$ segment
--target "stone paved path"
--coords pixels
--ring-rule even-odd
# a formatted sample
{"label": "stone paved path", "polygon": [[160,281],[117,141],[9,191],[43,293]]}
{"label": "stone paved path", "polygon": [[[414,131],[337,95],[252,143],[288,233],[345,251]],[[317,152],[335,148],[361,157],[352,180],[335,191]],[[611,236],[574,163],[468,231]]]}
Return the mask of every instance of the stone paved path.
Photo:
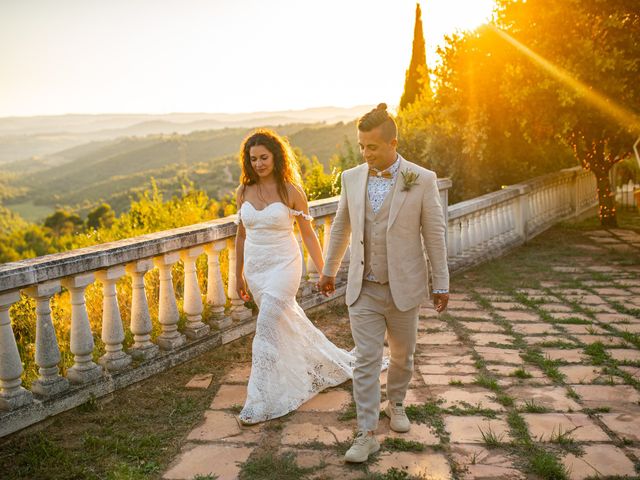
{"label": "stone paved path", "polygon": [[[224,379],[200,425],[190,433],[179,456],[164,474],[165,479],[218,478],[222,480],[238,478],[242,463],[270,454],[272,459],[285,459],[299,471],[300,478],[333,479],[387,478],[484,479],[564,478],[552,470],[564,466],[570,479],[603,478],[637,478],[640,453],[640,235],[629,230],[587,232],[570,245],[570,255],[551,256],[545,268],[531,268],[508,259],[524,275],[532,276],[531,288],[504,288],[491,285],[488,269],[454,277],[449,313],[438,317],[431,308],[422,308],[414,376],[406,400],[413,423],[410,433],[400,435],[389,431],[387,419],[383,417],[377,434],[384,447],[366,466],[346,466],[341,459],[355,428],[350,384],[322,393],[286,418],[253,427],[240,427],[233,416],[243,402],[249,369],[241,365]],[[262,478],[255,473],[245,478]]]}

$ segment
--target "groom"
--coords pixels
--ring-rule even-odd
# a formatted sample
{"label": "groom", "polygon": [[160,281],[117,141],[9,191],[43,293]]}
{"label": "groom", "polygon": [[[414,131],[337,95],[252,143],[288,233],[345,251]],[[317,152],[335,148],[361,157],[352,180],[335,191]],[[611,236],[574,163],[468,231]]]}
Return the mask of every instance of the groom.
{"label": "groom", "polygon": [[384,103],[361,117],[358,123],[358,144],[366,163],[342,172],[342,190],[330,237],[324,269],[317,287],[327,296],[335,290],[335,277],[348,245],[351,244],[346,300],[356,351],[353,386],[357,412],[358,434],[344,458],[350,462],[363,462],[380,448],[374,434],[378,424],[380,401],[380,375],[385,333],[388,332],[390,355],[387,384],[388,403],[385,412],[390,419],[390,429],[404,433],[411,428],[403,403],[412,374],[419,308],[426,296],[428,287],[427,265],[423,245],[431,265],[433,284],[433,302],[438,313],[444,311],[448,302],[449,277],[445,241],[445,225],[435,173],[406,160],[397,153],[397,126]]}

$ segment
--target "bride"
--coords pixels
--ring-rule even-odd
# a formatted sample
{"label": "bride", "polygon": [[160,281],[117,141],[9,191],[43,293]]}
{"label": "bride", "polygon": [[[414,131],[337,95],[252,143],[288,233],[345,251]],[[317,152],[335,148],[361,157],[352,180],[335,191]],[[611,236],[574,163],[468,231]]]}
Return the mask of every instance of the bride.
{"label": "bride", "polygon": [[237,268],[236,273],[238,295],[245,301],[250,299],[249,290],[259,308],[255,335],[252,346],[252,365],[245,404],[238,418],[244,424],[253,424],[282,416],[292,411],[321,391],[352,378],[353,355],[330,342],[311,322],[296,301],[302,270],[302,258],[293,230],[294,218],[297,223],[304,243],[317,270],[322,271],[324,265],[321,248],[308,214],[308,206],[296,160],[287,142],[271,130],[259,129],[244,140],[240,152],[242,173],[236,195],[238,210],[238,229],[236,239]]}

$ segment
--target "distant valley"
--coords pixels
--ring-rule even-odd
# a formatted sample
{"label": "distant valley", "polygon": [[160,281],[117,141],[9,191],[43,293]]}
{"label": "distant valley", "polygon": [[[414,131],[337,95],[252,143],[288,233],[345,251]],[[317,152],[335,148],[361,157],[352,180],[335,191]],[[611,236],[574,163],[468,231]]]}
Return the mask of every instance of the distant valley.
{"label": "distant valley", "polygon": [[217,199],[229,194],[237,183],[239,168],[236,155],[243,138],[256,126],[267,126],[288,137],[292,145],[308,157],[316,156],[324,165],[349,142],[355,146],[355,118],[371,108],[364,106],[351,109],[326,108],[291,112],[267,112],[251,114],[234,114],[107,115],[46,117],[0,119],[0,203],[30,221],[39,220],[60,206],[83,214],[102,202],[110,203],[117,212],[125,210],[133,197],[150,188],[152,179],[163,193],[169,196],[180,192],[182,185],[190,183]]}

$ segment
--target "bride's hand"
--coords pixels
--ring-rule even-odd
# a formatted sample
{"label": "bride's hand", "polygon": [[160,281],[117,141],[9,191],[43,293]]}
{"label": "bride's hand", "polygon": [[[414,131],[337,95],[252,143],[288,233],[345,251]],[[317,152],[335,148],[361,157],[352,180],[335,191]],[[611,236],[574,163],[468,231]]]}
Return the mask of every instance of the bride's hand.
{"label": "bride's hand", "polygon": [[236,290],[239,297],[245,302],[250,300],[250,295],[248,294],[246,284],[243,278],[242,279],[241,277],[236,279]]}

